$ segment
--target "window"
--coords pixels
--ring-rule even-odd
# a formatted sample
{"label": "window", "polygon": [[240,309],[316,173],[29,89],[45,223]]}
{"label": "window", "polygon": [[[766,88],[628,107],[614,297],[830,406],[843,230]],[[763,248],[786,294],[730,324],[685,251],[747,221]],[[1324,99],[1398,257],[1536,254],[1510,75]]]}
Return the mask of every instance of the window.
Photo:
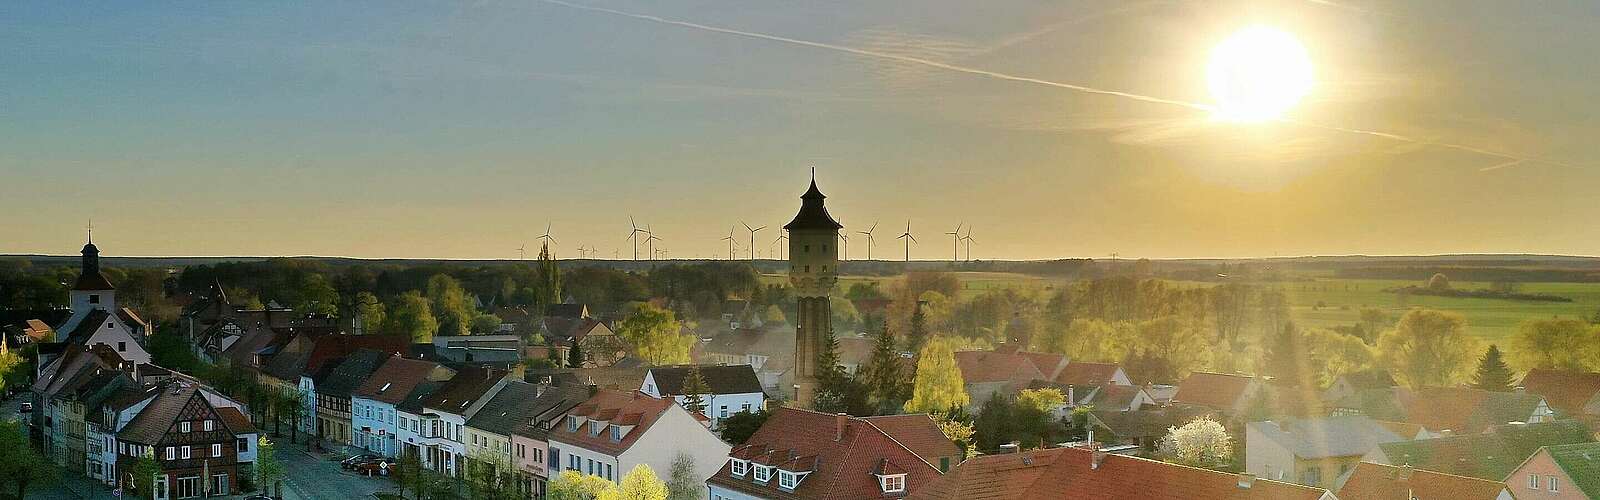
{"label": "window", "polygon": [[804,245],[803,248],[803,252],[805,253],[809,253],[810,246],[808,245]]}
{"label": "window", "polygon": [[117,344],[117,350],[120,352],[126,352],[126,342],[119,341]]}
{"label": "window", "polygon": [[903,474],[898,474],[894,475],[880,476],[880,485],[884,493],[890,493],[903,492],[905,489],[905,480],[906,476]]}
{"label": "window", "polygon": [[187,421],[183,421],[185,422],[180,422],[179,427],[181,433],[187,433],[191,432],[191,423]]}
{"label": "window", "polygon": [[166,460],[176,460],[175,448],[170,446],[165,448],[165,456]]}
{"label": "window", "polygon": [[516,445],[517,454],[518,458],[526,458],[526,450],[524,444],[520,443]]}
{"label": "window", "polygon": [[192,458],[191,450],[191,446],[182,446],[180,449],[180,455],[182,459],[188,459]]}
{"label": "window", "polygon": [[1302,476],[1301,483],[1310,486],[1318,486],[1320,483],[1320,479],[1321,471],[1320,467],[1311,467],[1302,472]]}
{"label": "window", "polygon": [[203,421],[203,429],[208,432],[214,430],[214,420],[207,420]]}
{"label": "window", "polygon": [[769,480],[771,475],[771,467],[758,464],[755,464],[753,478],[757,482],[765,482]]}
{"label": "window", "polygon": [[568,432],[577,432],[578,426],[578,422],[577,417],[569,416],[567,422]]}
{"label": "window", "polygon": [[241,453],[245,453],[249,451],[249,440],[245,438],[237,438],[236,441],[236,448],[237,452]]}
{"label": "window", "polygon": [[593,436],[598,436],[601,432],[602,428],[600,422],[595,422],[590,425],[590,434],[593,438]]}
{"label": "window", "polygon": [[806,265],[804,267],[803,265],[804,271],[802,271],[808,273],[811,272],[810,267],[812,266]]}
{"label": "window", "polygon": [[88,299],[90,304],[98,304],[100,301],[100,296],[97,294],[89,294]]}
{"label": "window", "polygon": [[827,251],[828,253],[828,245],[824,244],[823,246],[822,244],[822,252],[826,253]]}
{"label": "window", "polygon": [[604,476],[609,480],[614,480],[613,473],[612,464],[604,464]]}
{"label": "window", "polygon": [[728,415],[728,407],[725,405],[720,405],[719,410],[719,418],[726,418]]}
{"label": "window", "polygon": [[949,467],[950,457],[940,457],[940,463],[939,467],[941,472],[948,473],[949,471]]}
{"label": "window", "polygon": [[227,473],[219,473],[212,476],[211,490],[212,494],[220,494],[230,492],[228,477]]}
{"label": "window", "polygon": [[223,452],[223,445],[219,443],[211,444],[211,457],[221,457]]}
{"label": "window", "polygon": [[779,470],[779,484],[780,488],[792,490],[795,486],[797,482],[797,475],[787,471]]}
{"label": "window", "polygon": [[593,475],[597,475],[596,470],[595,462],[591,459],[586,459],[585,463],[587,468],[588,474]]}
{"label": "window", "polygon": [[610,439],[614,442],[620,442],[622,438],[622,435],[620,426],[613,425],[610,429]]}
{"label": "window", "polygon": [[1527,484],[1528,488],[1536,490],[1540,488],[1540,477],[1536,474],[1528,474],[1527,479],[1528,479]]}
{"label": "window", "polygon": [[1559,491],[1558,482],[1557,477],[1553,475],[1547,475],[1546,480],[1548,488],[1548,491],[1553,493]]}
{"label": "window", "polygon": [[746,474],[748,466],[748,462],[744,460],[733,458],[735,459],[731,459],[731,467],[730,467],[732,475],[736,477],[742,477]]}

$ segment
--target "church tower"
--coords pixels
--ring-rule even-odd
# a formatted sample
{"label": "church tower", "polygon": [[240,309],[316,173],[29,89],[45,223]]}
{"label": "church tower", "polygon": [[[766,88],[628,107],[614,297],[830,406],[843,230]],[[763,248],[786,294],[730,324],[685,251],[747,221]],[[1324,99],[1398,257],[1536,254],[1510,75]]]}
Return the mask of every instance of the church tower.
{"label": "church tower", "polygon": [[830,216],[824,205],[825,196],[817,188],[814,176],[808,191],[801,196],[802,206],[793,220],[783,227],[789,234],[789,277],[798,301],[795,344],[794,400],[804,407],[809,407],[817,388],[817,355],[823,347],[823,337],[831,331],[830,295],[837,281],[838,252],[836,243],[842,226]]}

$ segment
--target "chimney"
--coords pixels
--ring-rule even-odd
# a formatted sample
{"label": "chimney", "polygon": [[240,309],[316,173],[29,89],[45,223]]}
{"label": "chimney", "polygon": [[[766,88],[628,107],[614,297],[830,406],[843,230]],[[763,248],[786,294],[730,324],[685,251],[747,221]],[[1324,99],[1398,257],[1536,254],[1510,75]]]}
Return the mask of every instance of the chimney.
{"label": "chimney", "polygon": [[842,441],[842,440],[848,417],[847,413],[835,413],[836,429],[835,442]]}
{"label": "chimney", "polygon": [[1091,470],[1097,470],[1103,463],[1109,454],[1106,452],[1101,450],[1096,447],[1091,449],[1091,461],[1090,466]]}
{"label": "chimney", "polygon": [[1016,441],[1011,441],[1013,442],[1002,444],[1001,447],[1002,451],[1006,453],[1020,453],[1020,442]]}
{"label": "chimney", "polygon": [[1403,481],[1408,480],[1412,475],[1413,471],[1412,467],[1408,464],[1401,466],[1398,472],[1398,479]]}
{"label": "chimney", "polygon": [[1237,485],[1239,489],[1251,489],[1256,478],[1256,477],[1253,473],[1244,472],[1237,474]]}
{"label": "chimney", "polygon": [[1069,384],[1067,388],[1066,401],[1068,408],[1076,406],[1077,399],[1075,397],[1075,386]]}

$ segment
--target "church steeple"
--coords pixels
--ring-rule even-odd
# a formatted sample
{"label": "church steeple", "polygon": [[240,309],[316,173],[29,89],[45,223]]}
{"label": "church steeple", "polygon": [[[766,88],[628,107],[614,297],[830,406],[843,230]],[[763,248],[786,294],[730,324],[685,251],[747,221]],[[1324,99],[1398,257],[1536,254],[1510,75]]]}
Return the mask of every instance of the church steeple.
{"label": "church steeple", "polygon": [[80,274],[73,290],[110,290],[115,289],[101,272],[99,256],[100,252],[92,241],[92,221],[88,229],[88,240],[81,251],[81,265]]}

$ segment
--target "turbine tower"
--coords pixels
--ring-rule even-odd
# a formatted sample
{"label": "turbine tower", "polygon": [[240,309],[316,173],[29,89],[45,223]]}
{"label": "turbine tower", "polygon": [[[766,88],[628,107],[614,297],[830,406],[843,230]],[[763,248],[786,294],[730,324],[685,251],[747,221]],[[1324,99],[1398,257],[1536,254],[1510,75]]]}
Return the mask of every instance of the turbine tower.
{"label": "turbine tower", "polygon": [[525,260],[525,242],[516,249],[519,253],[519,260]]}
{"label": "turbine tower", "polygon": [[768,226],[764,226],[752,228],[748,223],[741,221],[741,224],[746,227],[750,234],[750,244],[749,248],[750,254],[750,260],[754,261],[756,258],[755,254],[756,250],[756,247],[754,243],[756,233],[761,230],[766,228]]}
{"label": "turbine tower", "polygon": [[658,255],[655,250],[655,243],[653,242],[663,240],[654,234],[652,229],[650,229],[650,225],[647,224],[645,231],[646,239],[651,255],[651,260],[657,260]]}
{"label": "turbine tower", "polygon": [[966,235],[961,237],[961,241],[964,243],[966,256],[966,261],[971,261],[970,248],[975,241],[971,236],[972,227],[968,225]]}
{"label": "turbine tower", "polygon": [[876,220],[871,227],[866,231],[858,231],[858,233],[866,236],[868,248],[867,251],[867,259],[870,263],[871,259],[871,251],[875,241],[873,235],[873,234],[878,223]]}
{"label": "turbine tower", "polygon": [[638,261],[638,250],[639,240],[638,235],[642,233],[648,234],[645,230],[638,228],[632,216],[630,216],[630,221],[631,231],[624,240],[631,239],[633,244],[633,260]]}
{"label": "turbine tower", "polygon": [[729,260],[735,259],[735,239],[733,236],[735,229],[734,227],[730,227],[730,231],[728,236],[721,238],[721,240],[727,241],[729,246]]}
{"label": "turbine tower", "polygon": [[958,223],[958,226],[952,231],[944,234],[952,236],[953,251],[952,262],[959,261],[960,252],[961,230],[964,223]]}
{"label": "turbine tower", "polygon": [[848,261],[848,234],[842,233],[839,235],[841,243],[841,261]]}
{"label": "turbine tower", "polygon": [[779,249],[777,259],[781,260],[785,258],[786,253],[785,252],[786,248],[779,244],[789,240],[786,230],[772,243]]}
{"label": "turbine tower", "polygon": [[910,244],[916,241],[911,232],[910,225],[910,221],[908,220],[906,231],[896,239],[905,240],[905,262],[909,263],[909,248]]}

